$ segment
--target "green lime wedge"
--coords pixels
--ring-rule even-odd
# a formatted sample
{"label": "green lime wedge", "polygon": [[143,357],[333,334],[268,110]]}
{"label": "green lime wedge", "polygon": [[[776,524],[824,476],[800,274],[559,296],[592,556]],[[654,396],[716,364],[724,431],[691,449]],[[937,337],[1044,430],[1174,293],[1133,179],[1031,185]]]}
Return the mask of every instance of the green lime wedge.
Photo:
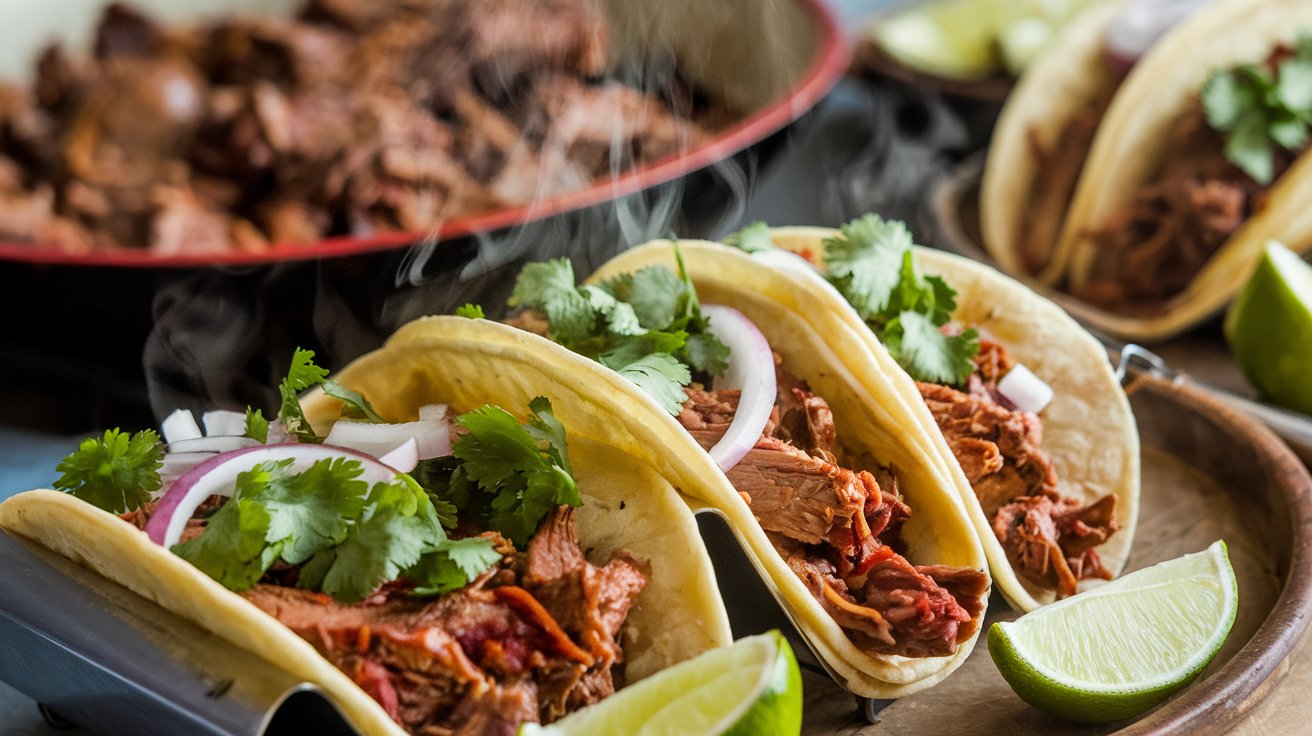
{"label": "green lime wedge", "polygon": [[886,53],[903,65],[943,77],[966,80],[981,79],[996,73],[1000,67],[996,44],[995,2],[991,0],[937,0],[929,3],[917,4],[882,20],[875,28],[875,40]]}
{"label": "green lime wedge", "polygon": [[988,648],[998,669],[1017,694],[1033,706],[1068,720],[1095,723],[1111,722],[1134,716],[1156,705],[1197,676],[1220,649],[1235,619],[1238,597],[1236,580],[1223,542],[1218,540],[1205,550],[1130,573],[1114,581],[1030,613],[1013,622],[996,622],[989,631]]}
{"label": "green lime wedge", "polygon": [[739,640],[731,646],[715,649],[669,668],[625,688],[612,697],[549,725],[526,724],[520,728],[519,736],[575,736],[599,734],[623,734],[637,736],[714,736],[722,734],[736,736],[795,736],[800,733],[802,718],[802,685],[796,660],[786,640],[776,631]]}
{"label": "green lime wedge", "polygon": [[1312,267],[1283,245],[1272,241],[1266,247],[1262,257],[1244,289],[1231,306],[1225,320],[1224,331],[1234,357],[1255,387],[1271,402],[1300,412],[1312,414]]}

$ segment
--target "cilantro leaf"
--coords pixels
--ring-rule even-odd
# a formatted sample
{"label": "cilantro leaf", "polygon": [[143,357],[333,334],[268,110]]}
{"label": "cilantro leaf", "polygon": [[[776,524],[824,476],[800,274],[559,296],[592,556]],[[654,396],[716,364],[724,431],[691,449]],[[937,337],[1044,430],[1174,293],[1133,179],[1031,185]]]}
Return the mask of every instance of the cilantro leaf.
{"label": "cilantro leaf", "polygon": [[1209,125],[1225,136],[1224,154],[1227,159],[1263,186],[1274,180],[1276,155],[1280,149],[1297,152],[1305,148],[1312,134],[1312,36],[1300,39],[1296,53],[1278,64],[1273,75],[1266,65],[1249,64],[1215,72],[1203,87],[1200,96]]}
{"label": "cilantro leaf", "polygon": [[302,564],[320,551],[341,543],[347,536],[351,523],[362,514],[369,489],[368,483],[359,479],[364,470],[359,461],[343,457],[318,461],[302,473],[290,473],[291,460],[267,462],[237,477],[237,494],[241,497],[261,501],[270,517],[265,541],[282,544],[281,557],[290,564]]}
{"label": "cilantro leaf", "polygon": [[257,583],[281,552],[281,544],[267,545],[266,540],[271,518],[264,505],[255,500],[233,497],[208,519],[204,533],[190,540],[174,546],[172,551],[230,590],[245,591]]}
{"label": "cilantro leaf", "polygon": [[672,413],[677,415],[685,398],[682,388],[690,383],[694,372],[714,376],[727,369],[730,349],[708,331],[709,321],[702,316],[696,292],[675,242],[677,273],[663,266],[652,266],[606,279],[598,286],[575,286],[573,269],[567,259],[527,265],[518,277],[509,305],[542,311],[549,324],[549,338],[632,379]]}
{"label": "cilantro leaf", "polygon": [[314,351],[297,348],[294,352],[288,374],[280,384],[278,389],[281,399],[279,418],[287,433],[302,442],[321,442],[306,419],[297,394],[321,382],[328,376],[328,371],[313,363]]}
{"label": "cilantro leaf", "polygon": [[415,595],[431,596],[459,589],[478,577],[500,561],[502,555],[494,549],[492,540],[485,537],[477,536],[448,542],[442,549],[426,555],[406,573],[407,577],[416,583]]}
{"label": "cilantro leaf", "polygon": [[481,305],[468,303],[463,306],[456,308],[455,315],[471,319],[485,319],[485,315]]}
{"label": "cilantro leaf", "polygon": [[770,235],[770,229],[767,223],[763,221],[756,221],[746,226],[736,233],[725,238],[725,243],[750,253],[762,252],[777,249]]}
{"label": "cilantro leaf", "polygon": [[322,582],[322,590],[342,602],[357,602],[369,596],[384,583],[398,578],[402,571],[413,565],[437,542],[445,539],[440,526],[427,516],[406,514],[403,507],[389,503],[376,504],[369,518],[357,524],[344,542],[334,548],[334,559]]}
{"label": "cilantro leaf", "polygon": [[474,484],[488,502],[488,527],[501,533],[520,546],[526,543],[544,517],[560,504],[580,505],[581,501],[577,486],[570,472],[563,428],[554,417],[548,400],[538,397],[530,405],[533,414],[528,427],[521,426],[513,415],[498,407],[488,406],[461,415],[456,421],[468,431],[454,442],[453,455],[462,463],[453,475],[461,474]]}
{"label": "cilantro leaf", "polygon": [[55,489],[68,493],[101,509],[117,514],[142,507],[162,485],[159,473],[165,449],[154,430],[146,430],[130,435],[116,428],[105,432],[101,438],[94,437],[83,440],[76,451],[64,458],[56,468],[62,474],[54,483]]}
{"label": "cilantro leaf", "polygon": [[729,368],[730,349],[711,333],[697,333],[689,336],[683,348],[675,354],[695,371],[704,373],[714,376],[722,373]]}
{"label": "cilantro leaf", "polygon": [[887,310],[894,290],[900,284],[903,255],[911,249],[912,236],[902,221],[884,220],[877,215],[871,214],[842,226],[838,236],[826,240],[824,257],[827,277],[847,299],[863,319],[868,320]]}
{"label": "cilantro leaf", "polygon": [[691,377],[688,367],[671,355],[663,353],[652,353],[617,369],[618,373],[632,381],[655,399],[660,406],[672,415],[678,415],[687,397],[682,387],[690,383]]}
{"label": "cilantro leaf", "polygon": [[343,401],[345,405],[342,412],[342,416],[348,419],[378,423],[383,423],[385,420],[377,414],[369,402],[359,392],[349,389],[330,379],[324,379],[322,383],[322,388],[325,394]]}
{"label": "cilantro leaf", "polygon": [[253,439],[262,444],[267,443],[268,439],[269,422],[264,417],[261,410],[251,408],[247,407],[246,412],[244,436],[248,438]]}
{"label": "cilantro leaf", "polygon": [[917,312],[906,311],[890,322],[885,332],[883,339],[893,357],[917,380],[957,386],[964,384],[976,368],[971,358],[979,351],[978,334],[972,327],[955,336],[945,334],[927,317]]}

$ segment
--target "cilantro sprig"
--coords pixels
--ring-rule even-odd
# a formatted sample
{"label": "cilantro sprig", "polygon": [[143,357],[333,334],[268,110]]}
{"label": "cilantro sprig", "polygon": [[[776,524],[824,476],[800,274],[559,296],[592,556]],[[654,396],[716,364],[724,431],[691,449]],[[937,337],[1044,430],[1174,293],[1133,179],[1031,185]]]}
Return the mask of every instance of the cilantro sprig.
{"label": "cilantro sprig", "polygon": [[[956,306],[956,293],[941,277],[920,275],[915,265],[912,249],[915,241],[904,223],[870,214],[841,226],[838,234],[824,241],[825,276],[873,330],[899,364],[916,380],[959,386],[965,383],[975,368],[972,358],[979,352],[978,332],[971,327],[953,335],[939,329],[948,323]],[[774,248],[765,223],[753,223],[725,242],[753,253]]]}
{"label": "cilantro sprig", "polygon": [[1214,73],[1203,88],[1201,98],[1209,125],[1226,137],[1224,153],[1227,159],[1263,186],[1274,180],[1276,154],[1281,149],[1297,153],[1306,146],[1312,133],[1312,36],[1304,36],[1299,41],[1293,55],[1279,63],[1274,76],[1266,65],[1249,64]]}
{"label": "cilantro sprig", "polygon": [[728,368],[729,348],[708,331],[710,320],[702,315],[697,295],[676,245],[679,273],[662,266],[650,266],[635,272],[610,278],[597,285],[578,285],[569,259],[527,264],[520,274],[508,305],[540,311],[547,319],[551,339],[622,374],[652,396],[667,412],[677,415],[686,399],[683,390],[696,375],[715,376]]}
{"label": "cilantro sprig", "polygon": [[[294,352],[287,376],[279,384],[280,405],[278,418],[286,434],[300,442],[311,443],[322,442],[309,423],[299,401],[299,393],[319,384],[325,393],[344,402],[342,417],[353,420],[380,423],[384,421],[361,394],[327,378],[329,371],[314,363],[315,351],[297,347]],[[262,442],[267,442],[268,424],[259,411],[247,407],[246,435]]]}
{"label": "cilantro sprig", "polygon": [[565,430],[553,414],[550,401],[538,396],[529,405],[531,415],[526,426],[504,409],[488,405],[460,416],[455,420],[466,431],[453,443],[453,458],[423,463],[416,473],[421,484],[463,516],[480,518],[491,529],[503,534],[518,546],[525,544],[546,516],[559,505],[580,506],[581,500],[567,452]]}
{"label": "cilantro sprig", "polygon": [[103,436],[87,438],[81,442],[78,449],[63,459],[56,468],[61,477],[53,483],[55,489],[66,492],[101,509],[117,514],[142,507],[161,486],[160,470],[165,448],[157,433],[150,429],[129,435],[116,428],[105,432]]}

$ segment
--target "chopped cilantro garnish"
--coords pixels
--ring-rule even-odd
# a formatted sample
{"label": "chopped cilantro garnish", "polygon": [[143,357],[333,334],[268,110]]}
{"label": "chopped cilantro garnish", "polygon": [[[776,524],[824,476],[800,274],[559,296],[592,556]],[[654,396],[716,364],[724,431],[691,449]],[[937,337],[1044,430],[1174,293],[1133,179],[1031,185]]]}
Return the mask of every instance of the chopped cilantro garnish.
{"label": "chopped cilantro garnish", "polygon": [[461,588],[500,560],[501,554],[493,549],[492,541],[484,537],[471,537],[453,541],[444,550],[427,555],[408,571],[407,576],[419,585],[414,592],[418,595],[436,595]]}
{"label": "chopped cilantro garnish", "polygon": [[261,410],[251,408],[247,407],[246,411],[245,428],[243,436],[257,441],[261,443],[267,443],[268,439],[269,423],[264,417]]}
{"label": "chopped cilantro garnish", "polygon": [[294,353],[288,373],[278,388],[281,400],[279,418],[287,433],[302,442],[317,442],[321,441],[307,421],[299,401],[298,394],[312,386],[319,384],[327,377],[328,371],[313,363],[314,351],[297,348]]}
{"label": "chopped cilantro garnish", "polygon": [[228,501],[208,519],[204,532],[190,540],[174,546],[172,551],[230,590],[243,591],[253,586],[277,559],[281,551],[281,543],[269,544],[266,540],[270,522],[270,514],[263,504],[256,500],[234,497]]}
{"label": "chopped cilantro garnish", "polygon": [[736,247],[749,253],[762,252],[777,249],[770,235],[768,223],[762,221],[756,221],[746,226],[739,231],[725,238],[724,242],[728,245]]}
{"label": "chopped cilantro garnish", "polygon": [[325,379],[322,383],[322,388],[325,394],[338,399],[344,402],[342,417],[353,420],[380,423],[384,421],[375,411],[368,401],[359,392],[349,389],[330,379]]}
{"label": "chopped cilantro garnish", "polygon": [[62,476],[53,484],[55,488],[112,513],[121,513],[142,507],[161,486],[160,470],[165,448],[153,430],[146,430],[130,435],[115,429],[106,431],[102,437],[93,437],[83,440],[76,451],[64,458],[57,467]]}
{"label": "chopped cilantro garnish", "polygon": [[1293,55],[1279,63],[1274,77],[1265,65],[1250,64],[1215,72],[1204,86],[1201,96],[1208,123],[1226,136],[1225,157],[1262,185],[1270,184],[1275,175],[1275,156],[1280,148],[1296,153],[1307,145],[1312,127],[1312,36],[1303,36]]}
{"label": "chopped cilantro garnish", "polygon": [[671,414],[678,414],[686,398],[682,388],[690,383],[695,373],[710,377],[723,372],[728,367],[729,349],[708,331],[709,320],[701,315],[697,296],[676,245],[679,273],[662,266],[652,266],[608,279],[598,286],[577,286],[572,266],[567,259],[529,264],[520,273],[509,306],[539,310],[548,320],[550,339],[599,362],[633,380]]}
{"label": "chopped cilantro garnish", "polygon": [[[938,276],[920,276],[913,261],[913,236],[903,223],[870,214],[841,226],[839,234],[823,242],[826,277],[880,338],[900,365],[916,380],[959,386],[965,383],[974,369],[972,358],[979,352],[978,333],[972,328],[953,336],[938,329],[949,322],[956,307],[956,292]],[[725,242],[753,252],[775,248],[763,223],[753,223]]]}
{"label": "chopped cilantro garnish", "polygon": [[485,315],[481,305],[468,303],[457,308],[455,312],[456,316],[459,316],[471,319],[484,319]]}

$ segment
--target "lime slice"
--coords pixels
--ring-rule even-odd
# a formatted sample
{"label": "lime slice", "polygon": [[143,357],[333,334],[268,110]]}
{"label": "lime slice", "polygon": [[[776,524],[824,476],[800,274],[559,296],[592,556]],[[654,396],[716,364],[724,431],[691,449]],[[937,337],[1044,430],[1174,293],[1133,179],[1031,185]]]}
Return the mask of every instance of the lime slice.
{"label": "lime slice", "polygon": [[524,724],[519,736],[576,736],[586,734],[630,734],[634,736],[714,736],[720,734],[736,736],[795,736],[800,733],[802,713],[802,687],[796,659],[784,638],[777,632],[741,639],[731,646],[712,650],[627,687],[614,696],[549,725]]}
{"label": "lime slice", "polygon": [[1094,723],[1110,722],[1134,716],[1156,705],[1197,676],[1216,654],[1230,630],[1237,612],[1238,586],[1223,543],[1219,540],[1203,551],[1136,571],[1110,583],[1027,614],[1014,622],[998,622],[989,629],[988,648],[1002,675],[1022,699],[1040,709],[1069,720]]}
{"label": "lime slice", "polygon": [[886,53],[903,65],[943,77],[967,80],[986,78],[1000,70],[996,42],[995,2],[991,0],[939,0],[929,3],[919,4],[881,20],[875,28],[875,40]]}
{"label": "lime slice", "polygon": [[1225,320],[1224,331],[1234,356],[1252,383],[1271,402],[1300,412],[1312,414],[1312,272],[1312,268],[1296,254],[1279,243],[1271,242],[1243,291],[1232,305]]}

